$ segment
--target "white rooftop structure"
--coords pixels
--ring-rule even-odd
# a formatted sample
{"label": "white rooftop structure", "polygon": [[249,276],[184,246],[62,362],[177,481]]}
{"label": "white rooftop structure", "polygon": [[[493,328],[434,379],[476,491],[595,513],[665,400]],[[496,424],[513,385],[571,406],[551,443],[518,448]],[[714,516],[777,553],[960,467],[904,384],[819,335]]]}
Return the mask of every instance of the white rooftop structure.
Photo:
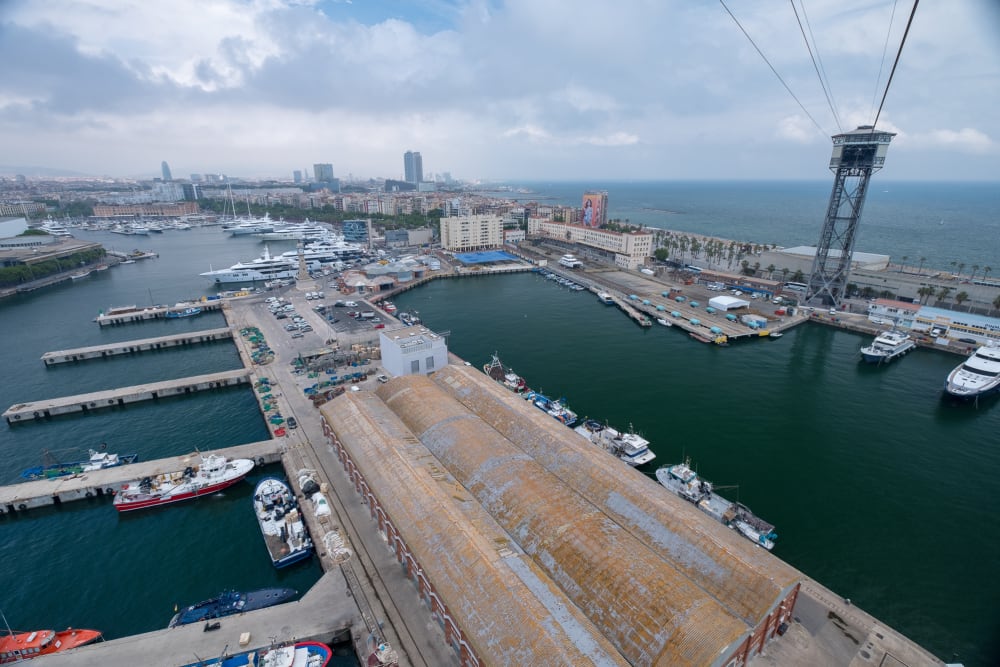
{"label": "white rooftop structure", "polygon": [[722,295],[711,298],[709,301],[709,306],[716,309],[725,311],[727,310],[750,306],[750,302],[746,300],[731,296]]}
{"label": "white rooftop structure", "polygon": [[425,375],[445,367],[448,362],[448,352],[445,338],[420,325],[380,333],[380,346],[383,368],[394,377],[419,374]]}

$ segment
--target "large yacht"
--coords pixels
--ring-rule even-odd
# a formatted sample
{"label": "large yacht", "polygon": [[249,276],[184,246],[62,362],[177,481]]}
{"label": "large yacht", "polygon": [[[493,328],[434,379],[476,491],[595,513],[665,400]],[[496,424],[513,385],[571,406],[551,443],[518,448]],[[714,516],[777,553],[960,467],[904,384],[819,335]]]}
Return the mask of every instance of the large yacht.
{"label": "large yacht", "polygon": [[222,230],[228,232],[234,236],[264,233],[274,230],[274,223],[270,218],[268,213],[262,218],[237,218],[223,224]]}
{"label": "large yacht", "polygon": [[915,342],[905,333],[893,330],[880,333],[871,344],[860,349],[861,355],[865,362],[878,364],[886,363],[906,353],[915,348]]}
{"label": "large yacht", "polygon": [[296,278],[298,271],[298,262],[294,259],[282,256],[272,258],[266,245],[262,256],[249,262],[238,262],[227,269],[211,270],[200,275],[210,278],[216,283],[239,283],[255,281],[268,281],[278,279]]}
{"label": "large yacht", "polygon": [[991,343],[978,348],[974,354],[949,373],[945,385],[945,391],[952,396],[965,399],[971,399],[997,392],[1000,388],[1000,348]]}

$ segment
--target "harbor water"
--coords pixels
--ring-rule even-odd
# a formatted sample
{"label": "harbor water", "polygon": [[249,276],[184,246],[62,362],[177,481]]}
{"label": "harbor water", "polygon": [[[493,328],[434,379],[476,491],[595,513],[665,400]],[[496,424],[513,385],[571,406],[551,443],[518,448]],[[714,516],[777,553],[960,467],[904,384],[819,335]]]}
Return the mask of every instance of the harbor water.
{"label": "harbor water", "polygon": [[[615,308],[601,305],[590,292],[572,292],[529,273],[433,282],[394,299],[400,309],[416,309],[430,328],[449,332],[449,349],[481,368],[494,351],[533,387],[555,398],[564,395],[575,412],[622,429],[631,425],[650,440],[658,459],[644,471],[688,457],[701,474],[775,526],[780,537],[773,553],[944,658],[982,667],[1000,662],[1000,582],[996,577],[1000,521],[992,507],[1000,466],[996,443],[1000,414],[996,397],[970,406],[942,400],[942,382],[959,357],[922,349],[881,369],[858,362],[864,337],[810,323],[776,340],[754,340],[724,348],[698,344],[677,329],[640,329]],[[269,563],[250,506],[251,482],[199,501],[119,517],[106,498],[0,518],[0,552],[7,576],[2,609],[15,628],[93,627],[114,638],[165,627],[176,605],[192,604],[222,590],[288,586],[304,591],[321,575],[315,562],[277,572]],[[39,357],[47,351],[223,326],[221,313],[102,328],[91,320],[109,306],[166,304],[215,292],[197,273],[259,256],[264,244],[206,228],[134,238],[87,231],[76,235],[121,250],[155,250],[161,256],[0,302],[0,335],[5,381],[0,384],[0,405],[235,368],[240,362],[230,341],[45,368]],[[138,452],[142,460],[261,440],[268,432],[249,387],[238,387],[0,429],[0,480],[15,483],[22,468],[40,464],[43,450],[82,453],[105,442],[110,452]],[[795,245],[775,234],[690,228],[685,231]],[[961,188],[945,199],[976,235],[994,223],[963,214]],[[775,230],[804,224],[818,234],[818,212],[812,221],[784,220]],[[738,197],[718,220],[721,227],[740,214]],[[663,215],[657,224],[679,230],[682,216]],[[942,236],[936,250],[944,260],[955,254]],[[669,209],[669,202],[648,198],[655,208]],[[896,255],[894,247],[864,248]],[[253,478],[281,470],[273,465]],[[272,243],[272,253],[292,246]]]}

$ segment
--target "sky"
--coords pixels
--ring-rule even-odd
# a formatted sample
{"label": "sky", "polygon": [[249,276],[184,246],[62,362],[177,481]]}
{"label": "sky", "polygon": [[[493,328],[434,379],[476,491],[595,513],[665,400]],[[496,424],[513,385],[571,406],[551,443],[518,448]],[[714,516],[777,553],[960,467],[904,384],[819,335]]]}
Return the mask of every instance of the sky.
{"label": "sky", "polygon": [[[830,136],[873,121],[912,7],[912,0],[726,0],[725,4],[766,57],[765,62],[720,2],[679,0],[174,0],[0,0],[0,175],[42,167],[118,177],[157,177],[165,159],[177,178],[199,173],[286,178],[317,163],[331,163],[338,178],[403,178],[403,152],[421,151],[425,175],[447,172],[464,180],[604,180],[829,179]],[[1000,180],[1000,4],[992,0],[952,0],[919,4],[877,126],[896,133],[881,178],[888,180]],[[825,93],[816,70],[824,73],[830,94]]]}

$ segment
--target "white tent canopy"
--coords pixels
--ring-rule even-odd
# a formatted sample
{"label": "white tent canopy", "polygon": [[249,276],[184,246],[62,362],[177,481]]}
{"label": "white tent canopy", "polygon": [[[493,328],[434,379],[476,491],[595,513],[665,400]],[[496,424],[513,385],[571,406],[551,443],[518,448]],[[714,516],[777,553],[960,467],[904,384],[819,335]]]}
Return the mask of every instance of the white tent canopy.
{"label": "white tent canopy", "polygon": [[709,306],[718,310],[723,310],[723,311],[750,306],[750,302],[736,297],[720,295],[710,299]]}

